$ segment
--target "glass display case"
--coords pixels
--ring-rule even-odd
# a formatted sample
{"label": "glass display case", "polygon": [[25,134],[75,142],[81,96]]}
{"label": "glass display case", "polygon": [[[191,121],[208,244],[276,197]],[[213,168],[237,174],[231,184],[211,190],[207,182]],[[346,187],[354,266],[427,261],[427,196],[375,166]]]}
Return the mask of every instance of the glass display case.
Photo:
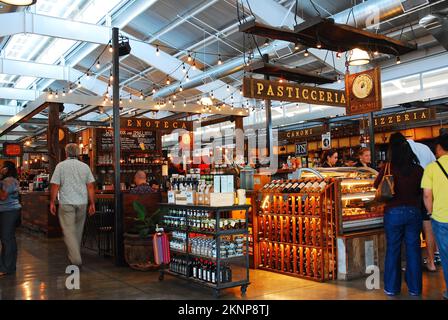
{"label": "glass display case", "polygon": [[300,178],[319,176],[335,178],[337,185],[337,192],[336,196],[339,221],[339,233],[342,234],[351,231],[364,230],[383,226],[383,205],[375,201],[375,193],[374,182],[378,173],[375,169],[367,168],[344,167],[342,168],[325,168],[305,169],[299,170],[293,174],[290,178]]}

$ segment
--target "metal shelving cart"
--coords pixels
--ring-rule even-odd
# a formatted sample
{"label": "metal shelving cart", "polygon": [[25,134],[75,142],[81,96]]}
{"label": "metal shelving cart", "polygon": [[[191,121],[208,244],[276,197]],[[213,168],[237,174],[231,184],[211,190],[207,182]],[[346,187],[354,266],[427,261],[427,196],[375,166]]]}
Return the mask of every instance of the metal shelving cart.
{"label": "metal shelving cart", "polygon": [[[213,289],[215,297],[219,296],[221,290],[234,287],[241,287],[242,296],[246,293],[249,283],[249,262],[248,217],[249,205],[236,205],[232,206],[216,207],[201,205],[182,205],[162,203],[160,205],[165,214],[167,210],[173,209],[178,210],[196,210],[207,211],[212,215],[216,221],[216,229],[212,231],[189,227],[189,218],[187,214],[185,217],[186,223],[186,227],[171,227],[163,226],[167,232],[178,231],[186,233],[186,251],[181,251],[170,249],[170,253],[176,255],[182,255],[186,258],[187,264],[193,259],[204,259],[216,263],[217,269],[215,274],[219,275],[223,264],[229,264],[240,263],[238,277],[234,277],[232,281],[226,282],[222,282],[219,276],[216,277],[216,283],[212,283],[204,281],[191,277],[189,272],[185,275],[171,271],[165,266],[161,268],[160,273],[159,280],[163,281],[165,273],[204,287]],[[205,256],[191,253],[188,247],[190,235],[192,233],[213,237],[216,241],[216,257]],[[242,255],[230,257],[223,257],[221,250],[221,238],[228,236],[236,236],[238,235],[244,236],[244,250]],[[245,221],[244,228],[224,230],[220,228],[220,221],[223,215],[233,211],[244,211]]]}

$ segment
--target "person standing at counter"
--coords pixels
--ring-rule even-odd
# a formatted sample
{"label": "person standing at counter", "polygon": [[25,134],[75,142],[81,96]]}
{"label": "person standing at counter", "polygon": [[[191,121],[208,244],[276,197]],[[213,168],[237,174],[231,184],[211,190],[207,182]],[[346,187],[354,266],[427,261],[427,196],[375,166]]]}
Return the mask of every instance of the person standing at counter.
{"label": "person standing at counter", "polygon": [[439,249],[443,272],[446,286],[446,290],[443,295],[444,299],[448,299],[448,196],[448,133],[438,138],[436,149],[436,154],[439,160],[430,164],[426,167],[421,185],[424,190],[424,200],[426,208],[432,220],[432,226]]}
{"label": "person standing at counter", "polygon": [[358,153],[358,160],[355,166],[356,167],[366,167],[370,168],[371,166],[371,153],[370,149],[366,148],[361,148]]}
{"label": "person standing at counter", "polygon": [[55,201],[59,192],[59,206],[58,215],[60,224],[63,231],[65,243],[67,247],[69,259],[72,265],[82,266],[82,260],[80,250],[83,231],[86,215],[86,210],[89,202],[88,211],[91,216],[95,213],[95,188],[94,184],[95,180],[89,166],[78,160],[79,148],[76,143],[67,144],[65,148],[67,159],[59,163],[56,167],[51,179],[51,189],[50,208],[51,214],[56,215],[56,208]]}
{"label": "person standing at counter", "polygon": [[[422,273],[420,239],[420,235],[422,228],[422,216],[420,211],[422,198],[422,191],[420,186],[423,174],[423,170],[418,159],[401,133],[393,133],[390,138],[389,150],[390,168],[394,183],[394,197],[385,203],[384,223],[386,238],[386,251],[384,277],[384,292],[390,296],[399,295],[401,288],[401,248],[403,240],[406,248],[406,270],[405,277],[409,294],[415,296],[421,295],[422,289]],[[378,187],[384,176],[386,170],[383,168],[374,183],[374,188]]]}
{"label": "person standing at counter", "polygon": [[10,161],[6,161],[3,166],[0,172],[2,176],[0,191],[0,236],[1,244],[0,267],[0,277],[8,274],[12,274],[16,272],[17,252],[17,246],[15,234],[15,230],[20,220],[20,212],[21,206],[19,200],[19,182],[17,179],[18,174],[15,164]]}
{"label": "person standing at counter", "polygon": [[147,177],[145,172],[141,170],[140,170],[138,171],[137,171],[134,177],[134,182],[136,186],[136,187],[130,190],[131,195],[132,194],[137,194],[154,193],[159,191],[159,186],[157,182],[158,181],[152,180],[148,185],[147,181]]}
{"label": "person standing at counter", "polygon": [[325,168],[336,167],[336,165],[338,161],[338,153],[335,149],[331,149],[327,151],[323,155],[321,167]]}
{"label": "person standing at counter", "polygon": [[[423,232],[425,236],[427,256],[425,263],[427,270],[431,272],[436,272],[436,267],[435,263],[436,261],[436,257],[439,258],[439,255],[432,228],[430,216],[429,216],[424,204],[423,202],[422,205],[423,227]],[[436,158],[430,148],[424,144],[416,142],[410,139],[407,140],[407,141],[419,160],[420,166],[424,169],[431,163],[436,161]]]}

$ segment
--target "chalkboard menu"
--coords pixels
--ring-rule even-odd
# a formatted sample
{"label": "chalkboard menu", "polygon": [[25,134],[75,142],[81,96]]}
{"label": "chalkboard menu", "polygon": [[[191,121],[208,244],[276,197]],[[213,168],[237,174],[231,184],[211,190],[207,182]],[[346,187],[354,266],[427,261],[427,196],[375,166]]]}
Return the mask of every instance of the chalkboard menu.
{"label": "chalkboard menu", "polygon": [[[156,136],[154,131],[124,130],[120,130],[121,144],[121,152],[143,152],[154,151],[156,148]],[[106,129],[97,129],[97,150],[100,152],[113,152],[113,131]]]}

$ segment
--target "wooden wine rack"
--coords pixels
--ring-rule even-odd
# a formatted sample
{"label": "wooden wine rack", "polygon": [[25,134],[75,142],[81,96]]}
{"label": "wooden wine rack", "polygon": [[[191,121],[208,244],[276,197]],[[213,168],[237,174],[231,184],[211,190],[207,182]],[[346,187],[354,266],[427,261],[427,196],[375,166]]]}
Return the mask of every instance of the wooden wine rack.
{"label": "wooden wine rack", "polygon": [[336,193],[337,187],[335,182],[330,182],[321,193],[293,193],[259,192],[257,203],[257,213],[255,217],[257,244],[254,249],[258,251],[255,257],[257,268],[322,282],[328,280],[336,279],[337,271],[337,260],[336,237],[338,233]]}

